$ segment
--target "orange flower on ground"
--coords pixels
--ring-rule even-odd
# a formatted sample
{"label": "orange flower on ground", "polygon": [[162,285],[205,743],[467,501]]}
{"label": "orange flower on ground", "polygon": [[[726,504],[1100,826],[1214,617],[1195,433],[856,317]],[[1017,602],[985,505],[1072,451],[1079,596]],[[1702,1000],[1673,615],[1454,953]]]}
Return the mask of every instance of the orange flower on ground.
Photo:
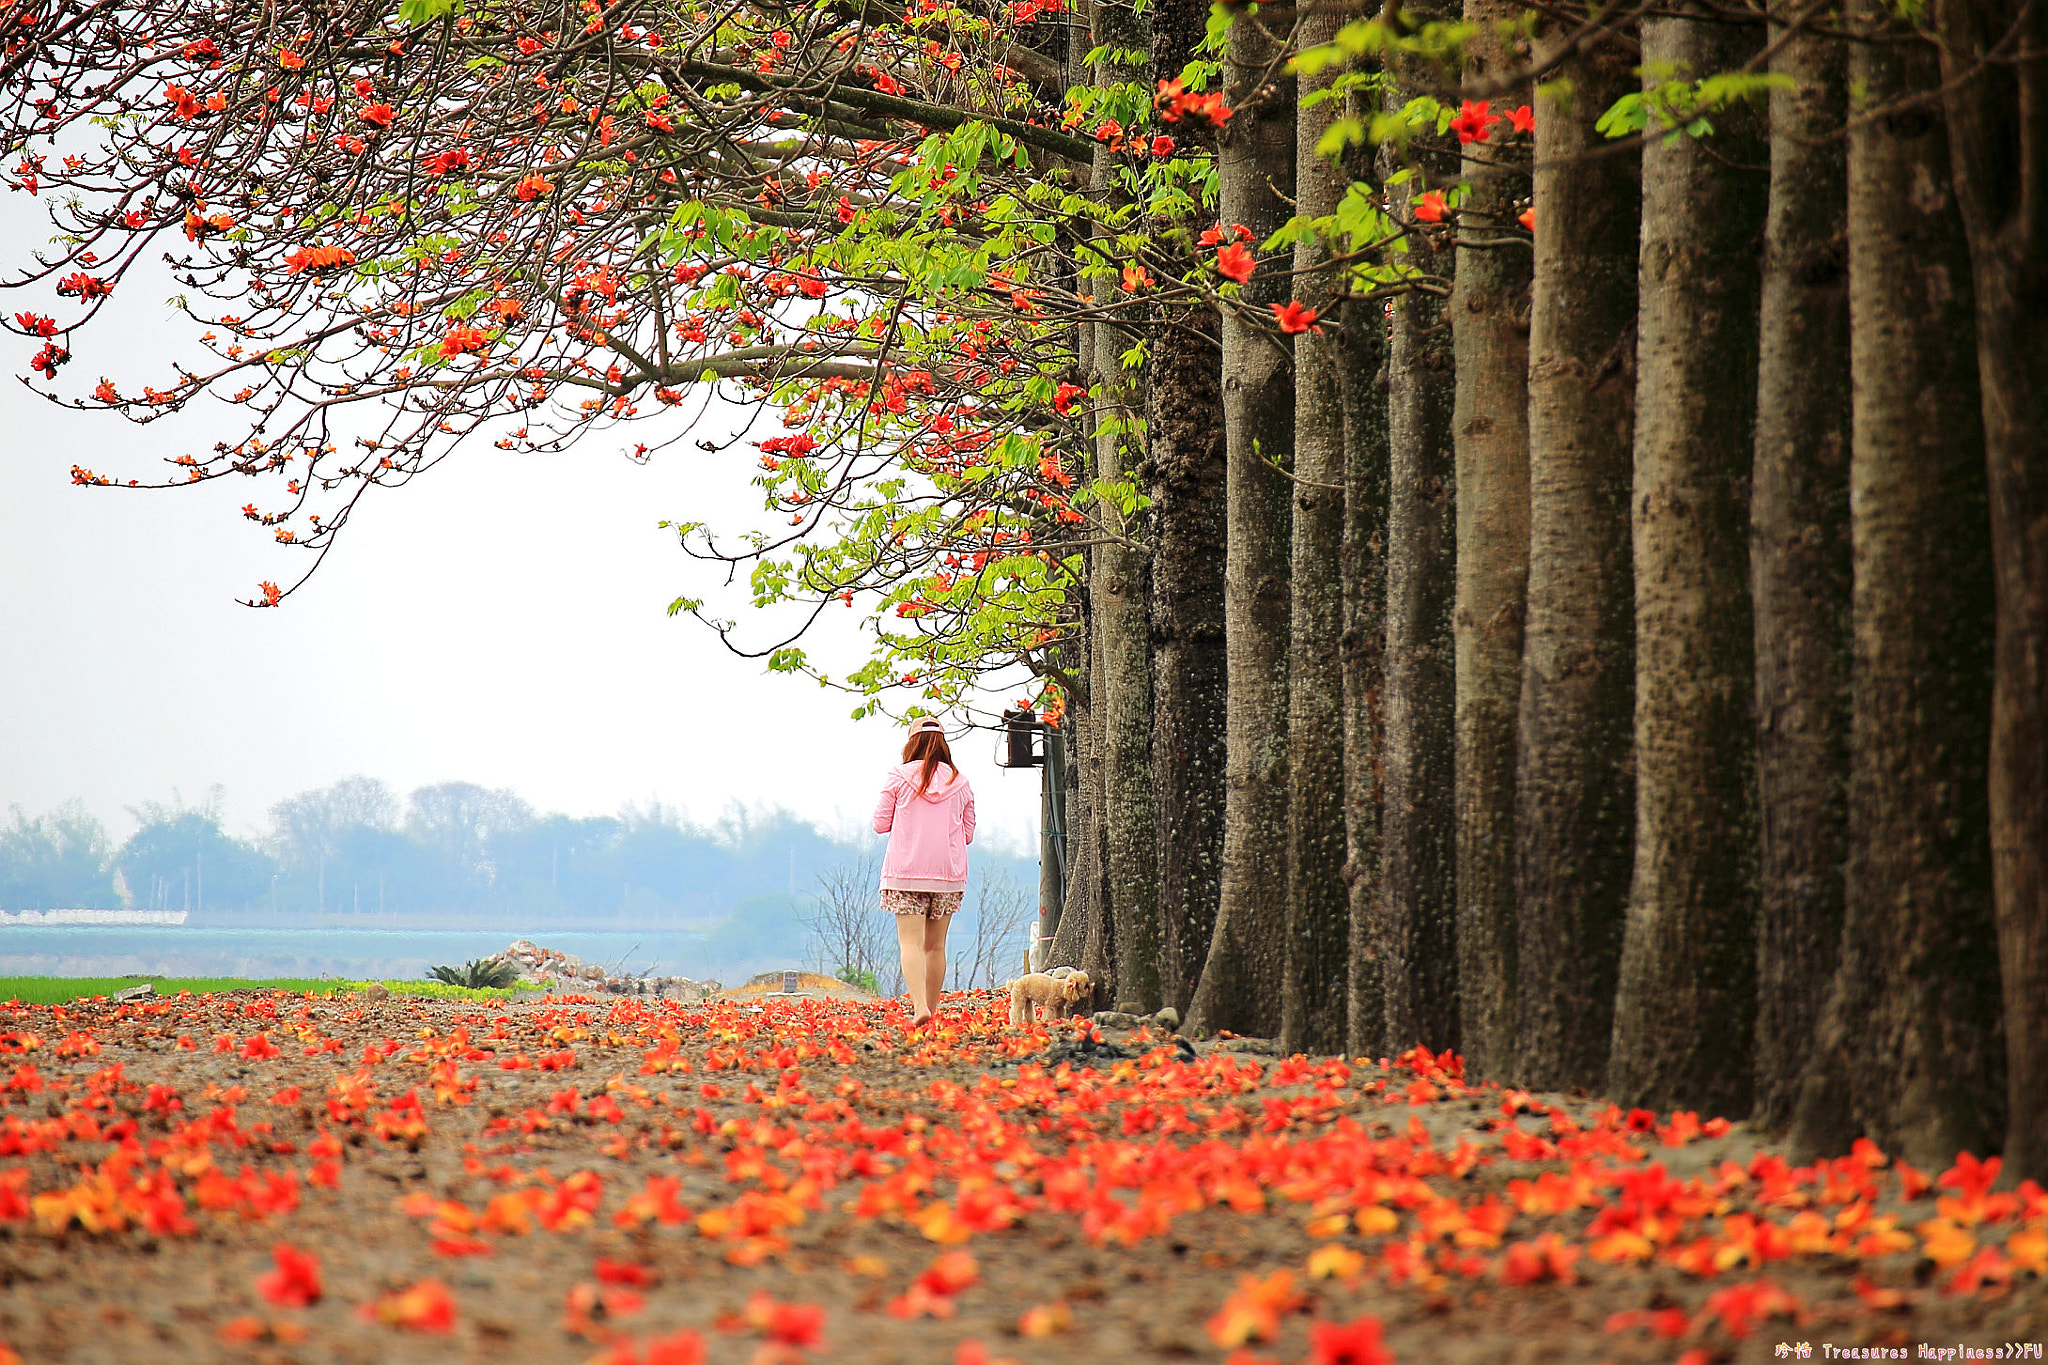
{"label": "orange flower on ground", "polygon": [[1298,1308],[1304,1300],[1294,1287],[1293,1273],[1283,1268],[1263,1278],[1253,1275],[1240,1276],[1238,1287],[1206,1324],[1208,1335],[1218,1346],[1235,1347],[1250,1341],[1270,1341],[1278,1335],[1280,1317]]}
{"label": "orange flower on ground", "polygon": [[265,1300],[280,1307],[304,1308],[320,1301],[323,1291],[318,1258],[281,1241],[273,1247],[273,1260],[276,1268],[258,1277],[256,1287]]}
{"label": "orange flower on ground", "polygon": [[1017,1326],[1018,1335],[1026,1338],[1041,1339],[1070,1330],[1073,1323],[1072,1310],[1063,1300],[1049,1304],[1032,1306],[1020,1316]]}
{"label": "orange flower on ground", "polygon": [[1346,1326],[1317,1321],[1311,1328],[1310,1365],[1392,1365],[1394,1355],[1383,1345],[1381,1320],[1367,1313]]}
{"label": "orange flower on ground", "polygon": [[[953,1365],[1020,1365],[1013,1357],[991,1357],[982,1343],[977,1338],[967,1338],[958,1343],[953,1359]],[[0,1365],[5,1365],[5,1361],[0,1361]]]}
{"label": "orange flower on ground", "polygon": [[432,1278],[422,1280],[407,1289],[386,1295],[373,1304],[364,1305],[357,1311],[364,1320],[424,1333],[445,1334],[453,1332],[457,1316],[453,1299],[445,1284]]}

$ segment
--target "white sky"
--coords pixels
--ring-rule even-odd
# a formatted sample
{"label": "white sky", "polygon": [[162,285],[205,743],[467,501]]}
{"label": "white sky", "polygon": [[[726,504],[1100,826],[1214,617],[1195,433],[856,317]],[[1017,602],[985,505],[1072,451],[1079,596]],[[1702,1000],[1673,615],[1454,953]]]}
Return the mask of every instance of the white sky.
{"label": "white sky", "polygon": [[[269,482],[229,481],[191,489],[146,491],[71,486],[74,461],[114,478],[155,476],[159,459],[240,434],[226,406],[203,400],[196,421],[139,428],[105,415],[61,411],[19,385],[35,343],[0,333],[0,618],[0,809],[17,804],[32,814],[79,797],[121,837],[134,826],[124,807],[224,787],[229,829],[253,833],[277,799],[360,771],[397,789],[456,779],[512,788],[538,808],[588,816],[656,798],[708,823],[730,804],[783,807],[831,831],[863,826],[902,733],[888,721],[850,722],[854,699],[731,656],[701,624],[664,613],[677,594],[691,592],[744,622],[747,606],[681,553],[662,518],[730,523],[760,514],[748,444],[716,457],[679,446],[636,466],[603,437],[561,457],[515,456],[479,442],[403,489],[371,491],[313,581],[274,611],[240,607],[261,579],[289,583],[308,561],[235,512],[242,502],[277,503]],[[119,336],[97,319],[59,379],[68,394],[110,375],[127,392],[168,380],[167,358],[186,333],[149,282],[130,278]],[[995,736],[984,732],[955,743],[990,837],[1035,848],[1038,774],[994,768]],[[35,200],[0,198],[0,268],[47,235]],[[77,309],[77,302],[4,292],[0,308]],[[851,636],[830,653],[840,672],[858,662]]]}

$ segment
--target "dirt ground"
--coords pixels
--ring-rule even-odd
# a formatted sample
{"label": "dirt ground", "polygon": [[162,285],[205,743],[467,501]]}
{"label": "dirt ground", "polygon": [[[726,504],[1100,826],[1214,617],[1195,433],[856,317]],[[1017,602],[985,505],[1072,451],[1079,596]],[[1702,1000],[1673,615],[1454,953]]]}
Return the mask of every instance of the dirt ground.
{"label": "dirt ground", "polygon": [[1703,1362],[1838,1358],[1849,1347],[2032,1349],[2048,1337],[2048,1195],[2001,1189],[1990,1167],[1921,1176],[1874,1154],[1793,1171],[1740,1126],[1618,1111],[1600,1101],[1463,1086],[1450,1059],[1283,1059],[1244,1039],[1188,1044],[1120,1030],[1007,1029],[1004,1001],[953,996],[936,1029],[908,1032],[900,1002],[729,1000],[707,1005],[569,998],[495,1006],[236,993],[121,1006],[0,1007],[0,1343],[26,1361],[282,1361],[937,1362],[1202,1362]]}

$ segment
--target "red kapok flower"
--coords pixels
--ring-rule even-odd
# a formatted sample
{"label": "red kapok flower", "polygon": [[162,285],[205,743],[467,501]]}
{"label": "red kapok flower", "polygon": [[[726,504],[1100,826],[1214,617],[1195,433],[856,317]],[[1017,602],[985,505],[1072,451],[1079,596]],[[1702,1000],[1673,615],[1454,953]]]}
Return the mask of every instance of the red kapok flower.
{"label": "red kapok flower", "polygon": [[1381,1320],[1366,1313],[1347,1326],[1318,1321],[1311,1328],[1310,1365],[1392,1365],[1394,1355],[1383,1345]]}
{"label": "red kapok flower", "polygon": [[1283,304],[1275,304],[1270,306],[1281,331],[1286,334],[1297,334],[1308,331],[1321,331],[1320,327],[1316,325],[1317,310],[1305,307],[1298,302],[1291,300]]}
{"label": "red kapok flower", "polygon": [[1426,191],[1415,199],[1412,209],[1413,215],[1417,221],[1427,223],[1438,223],[1442,221],[1448,208],[1444,195],[1437,191]]}
{"label": "red kapok flower", "polygon": [[362,1306],[358,1312],[365,1320],[425,1333],[447,1334],[454,1330],[456,1315],[453,1299],[444,1283],[434,1279],[424,1279],[405,1290],[384,1296],[375,1303]]}
{"label": "red kapok flower", "polygon": [[1063,416],[1070,412],[1074,399],[1086,393],[1086,389],[1082,386],[1070,383],[1060,383],[1055,391],[1054,404],[1056,412]]}
{"label": "red kapok flower", "polygon": [[331,245],[303,247],[287,254],[285,260],[289,273],[294,275],[309,271],[323,271],[355,264],[356,256],[346,248]]}
{"label": "red kapok flower", "polygon": [[1461,144],[1488,141],[1493,123],[1498,122],[1498,117],[1490,114],[1490,101],[1473,101],[1467,100],[1462,103],[1459,114],[1452,120],[1450,127],[1457,135]]}
{"label": "red kapok flower", "polygon": [[1150,145],[1151,155],[1155,157],[1165,157],[1171,155],[1175,148],[1174,140],[1170,136],[1160,135],[1153,138]]}
{"label": "red kapok flower", "polygon": [[522,178],[515,186],[515,196],[523,201],[530,202],[549,193],[556,187],[539,172],[533,172]]}
{"label": "red kapok flower", "polygon": [[1254,254],[1240,243],[1232,243],[1218,250],[1216,261],[1218,271],[1227,278],[1241,283],[1248,282],[1254,274],[1257,263]]}
{"label": "red kapok flower", "polygon": [[389,129],[395,117],[395,110],[387,103],[379,102],[366,105],[360,110],[358,116],[363,122],[382,129]]}
{"label": "red kapok flower", "polygon": [[[258,1277],[256,1284],[259,1293],[269,1302],[280,1307],[303,1308],[319,1301],[323,1293],[319,1262],[316,1257],[281,1241],[273,1247],[274,1270]],[[275,593],[274,585],[263,585],[267,599]]]}
{"label": "red kapok flower", "polygon": [[1531,107],[1526,104],[1508,112],[1507,116],[1510,122],[1512,132],[1516,134],[1527,134],[1533,132],[1535,121]]}

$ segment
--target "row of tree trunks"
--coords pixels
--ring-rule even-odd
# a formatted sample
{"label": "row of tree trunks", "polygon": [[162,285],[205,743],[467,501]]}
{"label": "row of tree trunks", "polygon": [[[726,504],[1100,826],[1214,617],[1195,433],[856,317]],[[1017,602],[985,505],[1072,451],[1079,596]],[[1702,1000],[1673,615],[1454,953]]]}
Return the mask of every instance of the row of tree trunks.
{"label": "row of tree trunks", "polygon": [[[1993,627],[1993,590],[1969,257],[1949,179],[1945,126],[1927,98],[1941,83],[1932,47],[1890,33],[1885,41],[1851,43],[1849,83],[1871,107],[1909,101],[1906,109],[1852,121],[1847,155],[1853,412],[1850,508],[1853,550],[1853,630],[1844,918],[1840,965],[1794,1125],[1794,1151],[1807,1155],[1837,1152],[1860,1133],[1916,1164],[1939,1166],[1960,1150],[1988,1151],[2005,1137],[2004,1070],[1991,896],[1987,758]],[[1855,17],[1881,30],[1887,10],[1875,0],[1861,0]]]}
{"label": "row of tree trunks", "polygon": [[[1215,926],[1221,868],[1224,797],[1226,686],[1223,595],[1226,521],[1226,460],[1221,408],[1221,358],[1215,310],[1181,305],[1155,307],[1147,379],[1147,476],[1153,536],[1151,619],[1154,650],[1151,764],[1156,805],[1160,985],[1163,1002],[1185,1014],[1202,971]],[[1154,71],[1169,76],[1181,72],[1204,36],[1208,7],[1189,0],[1167,0],[1152,10],[1151,48]],[[1197,134],[1184,124],[1183,138]]]}
{"label": "row of tree trunks", "polygon": [[[1609,1092],[1622,1105],[1744,1115],[1751,1107],[1756,952],[1753,725],[1754,649],[1747,531],[1757,381],[1758,239],[1768,190],[1761,110],[1740,104],[1715,116],[1712,140],[1651,136],[1643,148],[1637,391],[1632,502],[1635,623],[1635,847],[1609,1072]],[[1642,61],[1652,85],[1672,70],[1695,77],[1740,69],[1762,46],[1759,32],[1695,11],[1643,19]]]}
{"label": "row of tree trunks", "polygon": [[[1452,425],[1455,465],[1456,519],[1454,783],[1456,928],[1460,1034],[1469,1078],[1505,1079],[1511,1074],[1516,1039],[1514,846],[1516,718],[1520,692],[1529,531],[1528,328],[1532,255],[1514,223],[1528,173],[1506,149],[1475,142],[1463,168],[1471,192],[1462,207],[1450,317],[1456,380]],[[1522,13],[1513,0],[1466,0],[1464,18],[1475,34],[1467,48],[1467,79],[1476,85],[1497,80],[1519,62],[1519,54],[1502,48],[1497,32]],[[1511,107],[1527,97],[1511,90],[1502,101]]]}
{"label": "row of tree trunks", "polygon": [[[1531,1086],[1596,1089],[1605,1083],[1631,860],[1633,812],[1633,607],[1630,502],[1637,297],[1638,159],[1608,151],[1594,121],[1634,84],[1635,53],[1612,37],[1565,58],[1535,100],[1534,269],[1530,330],[1529,405],[1530,536],[1516,782],[1517,1019],[1520,1044],[1515,1075]],[[1538,39],[1539,60],[1570,39],[1568,26],[1552,22]]]}
{"label": "row of tree trunks", "polygon": [[1946,0],[1938,7],[1950,152],[1978,297],[1975,321],[1982,404],[1997,615],[1989,763],[1990,844],[2010,1100],[2004,1154],[2012,1176],[2048,1181],[2048,120],[2048,7],[2005,0]]}
{"label": "row of tree trunks", "polygon": [[[1338,343],[1317,325],[1294,340],[1294,473],[1292,518],[1290,636],[1287,679],[1289,769],[1288,896],[1281,1043],[1288,1050],[1327,1054],[1347,1044],[1350,904],[1343,874],[1347,856],[1341,639],[1343,628],[1344,431],[1334,352]],[[1296,124],[1296,213],[1310,219],[1333,216],[1346,187],[1345,176],[1315,148],[1343,108],[1335,98],[1307,105],[1309,94],[1328,87],[1340,71],[1334,63],[1299,80],[1300,110]],[[1294,298],[1334,323],[1329,245],[1318,234],[1306,233],[1294,243]],[[1310,11],[1296,24],[1295,43],[1303,49],[1329,41],[1342,22],[1336,12]]]}
{"label": "row of tree trunks", "polygon": [[[1227,457],[1226,651],[1228,672],[1226,825],[1218,914],[1207,962],[1189,1009],[1191,1028],[1273,1036],[1279,1030],[1285,977],[1287,899],[1275,889],[1287,885],[1289,566],[1291,550],[1290,482],[1283,470],[1293,455],[1294,400],[1290,354],[1271,332],[1226,309],[1221,320],[1221,366]],[[1218,167],[1221,222],[1248,227],[1255,245],[1264,242],[1292,216],[1295,121],[1294,77],[1285,73],[1285,47],[1257,23],[1235,23],[1228,34],[1223,84],[1227,104],[1235,111],[1220,140]],[[1288,300],[1287,262],[1267,258],[1241,290],[1240,300],[1256,309]]]}
{"label": "row of tree trunks", "polygon": [[1789,1124],[1839,955],[1846,834],[1845,788],[1849,705],[1850,568],[1848,479],[1851,417],[1845,143],[1834,135],[1846,118],[1846,47],[1831,36],[1775,33],[1771,71],[1793,82],[1770,96],[1770,184],[1761,287],[1758,389],[1750,539],[1754,623],[1758,854],[1757,995],[1754,1119],[1769,1131],[1780,1132]]}

